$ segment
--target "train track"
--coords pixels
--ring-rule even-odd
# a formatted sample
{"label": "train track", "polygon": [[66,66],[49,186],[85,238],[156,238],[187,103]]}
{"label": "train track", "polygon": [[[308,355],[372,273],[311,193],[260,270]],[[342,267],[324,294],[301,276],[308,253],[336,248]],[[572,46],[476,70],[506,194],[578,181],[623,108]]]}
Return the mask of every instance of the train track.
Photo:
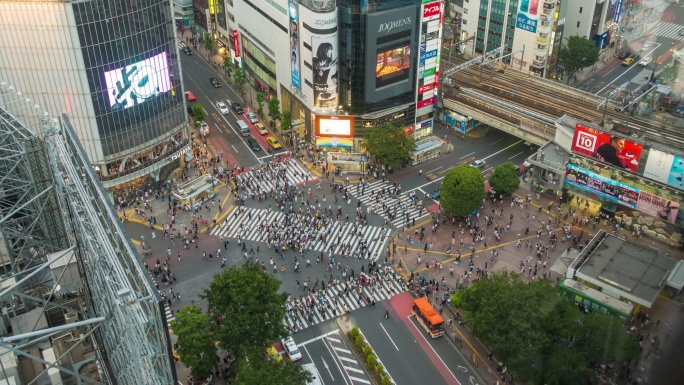
{"label": "train track", "polygon": [[[506,105],[515,113],[530,119],[555,120],[566,114],[580,120],[597,124],[601,122],[604,114],[605,99],[589,93],[506,68],[503,74],[491,68],[470,67],[449,76],[456,87],[443,86],[445,98],[482,111],[515,125],[519,124],[521,120],[501,112],[502,105]],[[640,117],[631,117],[616,110],[614,105],[609,103],[605,116],[626,126],[628,130],[627,134],[640,140],[666,144],[675,147],[684,147],[684,132],[665,122],[650,121]],[[497,106],[492,100],[504,101]],[[529,113],[519,112],[526,109]],[[483,99],[479,103],[478,98]]]}

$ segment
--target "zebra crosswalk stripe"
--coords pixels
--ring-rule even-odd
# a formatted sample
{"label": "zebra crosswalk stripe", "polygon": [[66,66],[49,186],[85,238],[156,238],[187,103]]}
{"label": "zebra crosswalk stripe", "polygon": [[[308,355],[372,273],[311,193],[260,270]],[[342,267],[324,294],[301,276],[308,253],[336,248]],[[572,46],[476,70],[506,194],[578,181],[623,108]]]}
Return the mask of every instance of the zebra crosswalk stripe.
{"label": "zebra crosswalk stripe", "polygon": [[[158,289],[159,294],[162,296],[165,315],[167,322],[168,327],[170,328],[170,326],[171,322],[175,319],[175,317],[169,306],[164,293],[163,293],[161,289]],[[155,277],[151,271],[147,271],[150,276],[152,280],[152,282],[156,283],[156,281]]]}
{"label": "zebra crosswalk stripe", "polygon": [[[392,197],[385,197],[383,201],[392,211],[397,208],[395,217],[391,222],[395,227],[408,226],[410,221],[414,219],[417,221],[430,215],[426,210],[419,207],[412,202],[407,193],[402,192],[398,198]],[[394,188],[388,181],[376,180],[367,184],[364,191],[359,187],[358,192],[356,186],[351,186],[348,191],[369,209],[373,213],[380,215],[383,219],[390,220],[386,212],[382,210],[382,205],[376,202],[375,196],[383,189]],[[406,214],[409,213],[409,221],[406,221]]]}
{"label": "zebra crosswalk stripe", "polygon": [[187,47],[187,44],[181,40],[179,39],[177,39],[177,45],[179,49],[183,49],[181,48]]}
{"label": "zebra crosswalk stripe", "polygon": [[[333,221],[326,230],[327,238],[325,243],[320,236],[316,236],[307,246],[313,251],[328,252],[331,244],[335,242],[336,246],[332,252],[336,254],[341,252],[343,244],[347,245],[349,255],[352,256],[360,247],[360,242],[362,238],[368,250],[364,257],[368,259],[377,260],[382,253],[389,236],[389,230],[378,226],[360,226],[351,222]],[[209,233],[213,235],[234,238],[239,238],[246,241],[259,242],[265,241],[265,233],[259,231],[259,225],[265,221],[269,224],[280,225],[285,221],[286,214],[281,210],[272,210],[249,208],[241,212],[237,208],[222,222],[220,227],[214,226]],[[309,232],[315,230],[304,223],[297,228]],[[317,233],[322,229],[315,229]]]}
{"label": "zebra crosswalk stripe", "polygon": [[[295,310],[287,312],[283,321],[286,326],[293,328],[296,323],[298,331],[338,316],[343,312],[345,308],[350,311],[356,310],[362,307],[371,306],[364,300],[358,301],[358,292],[354,290],[350,290],[348,295],[344,295],[344,282],[337,285],[329,287],[324,291],[318,291],[314,294],[306,294],[298,301],[305,302],[307,297],[312,301],[319,303],[318,296],[322,293],[325,299],[331,306],[330,310],[326,306],[322,314],[316,305],[314,306],[310,323],[307,315]],[[395,280],[386,280],[382,284],[378,283],[372,288],[368,287],[364,288],[363,294],[376,302],[389,299],[395,295],[406,291],[404,284]],[[294,300],[290,300],[290,305],[294,305]],[[337,298],[337,305],[335,305],[335,298]]]}
{"label": "zebra crosswalk stripe", "polygon": [[680,39],[680,32],[684,27],[683,25],[661,21],[656,24],[655,28],[651,30],[650,34],[654,34],[660,36],[672,39]]}
{"label": "zebra crosswalk stripe", "polygon": [[[280,177],[272,178],[269,176],[265,176],[260,179],[255,178],[258,174],[258,167],[247,172],[241,173],[236,178],[239,183],[249,181],[252,185],[242,184],[249,195],[256,192],[255,184],[258,184],[260,192],[264,192],[268,193],[276,189],[276,186],[282,187],[285,186],[285,180]],[[306,183],[307,182],[316,180],[319,178],[313,177],[307,180],[307,176],[310,172],[305,166],[295,159],[291,159],[286,161],[278,163],[278,165],[284,165],[285,175],[287,178],[289,185]]]}

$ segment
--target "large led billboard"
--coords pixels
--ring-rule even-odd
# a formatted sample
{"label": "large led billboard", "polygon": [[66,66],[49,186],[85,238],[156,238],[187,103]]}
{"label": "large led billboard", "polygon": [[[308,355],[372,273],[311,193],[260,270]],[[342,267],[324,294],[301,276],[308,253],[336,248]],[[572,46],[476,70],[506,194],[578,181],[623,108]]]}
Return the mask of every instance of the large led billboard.
{"label": "large led billboard", "polygon": [[612,136],[605,132],[588,128],[578,124],[575,129],[573,140],[571,147],[572,152],[596,159],[602,162],[618,168],[627,170],[636,173],[638,167],[643,146],[616,136]]}
{"label": "large led billboard", "polygon": [[118,110],[128,108],[142,103],[151,98],[153,98],[160,94],[171,90],[171,83],[166,51],[136,63],[104,73],[105,83],[107,90],[109,101],[109,106],[114,110]]}
{"label": "large led billboard", "polygon": [[419,24],[416,19],[420,17],[416,6],[412,5],[391,10],[369,13],[366,20],[366,40],[364,64],[366,68],[365,75],[365,101],[371,103],[394,97],[414,90],[415,83],[414,78],[418,47],[417,37]]}
{"label": "large led billboard", "polygon": [[408,79],[410,74],[409,69],[411,62],[411,54],[410,45],[406,45],[401,47],[377,53],[376,66],[376,71],[375,75],[376,79],[376,87],[380,87],[404,80]]}
{"label": "large led billboard", "polygon": [[347,137],[345,138],[353,137],[354,118],[351,116],[325,116],[317,115],[316,120],[317,136],[332,137]]}
{"label": "large led billboard", "polygon": [[312,51],[315,55],[312,60],[313,62],[313,80],[314,102],[315,106],[320,107],[328,107],[337,105],[338,90],[337,69],[338,60],[337,39],[337,35],[326,37],[312,37]]}
{"label": "large led billboard", "polygon": [[643,176],[680,189],[684,188],[684,158],[653,149],[652,148],[649,152],[644,171]]}
{"label": "large led billboard", "polygon": [[298,5],[290,0],[288,3],[289,27],[290,53],[291,71],[291,84],[297,88],[301,88],[300,59],[299,45],[300,45],[298,26],[299,22]]}
{"label": "large led billboard", "polygon": [[518,11],[516,21],[516,29],[536,33],[538,20],[539,20],[539,9],[541,8],[540,3],[544,0],[519,0]]}

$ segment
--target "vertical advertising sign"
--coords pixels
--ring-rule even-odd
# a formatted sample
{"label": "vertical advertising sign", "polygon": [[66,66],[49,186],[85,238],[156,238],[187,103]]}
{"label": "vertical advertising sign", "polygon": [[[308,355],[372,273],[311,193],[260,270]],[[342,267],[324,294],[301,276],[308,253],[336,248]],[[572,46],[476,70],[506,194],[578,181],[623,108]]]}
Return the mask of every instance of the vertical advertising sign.
{"label": "vertical advertising sign", "polygon": [[315,106],[320,107],[328,107],[337,105],[338,90],[337,77],[338,52],[337,39],[337,35],[326,37],[312,37],[311,47],[313,55],[313,80],[314,102]]}
{"label": "vertical advertising sign", "polygon": [[442,17],[443,13],[442,4],[440,1],[424,1],[421,10],[422,14],[421,23],[421,41],[418,65],[418,71],[416,103],[416,116],[421,116],[432,111],[436,108],[437,98],[435,97],[438,85],[437,80],[438,66],[440,50],[441,45],[440,41]]}
{"label": "vertical advertising sign", "polygon": [[235,58],[239,58],[240,57],[239,42],[238,43],[239,34],[238,30],[233,30],[232,32],[233,38],[234,52]]}
{"label": "vertical advertising sign", "polygon": [[290,0],[288,3],[289,27],[290,50],[291,72],[291,84],[298,88],[301,88],[300,63],[300,58],[299,45],[300,47],[298,24],[298,5]]}
{"label": "vertical advertising sign", "polygon": [[529,32],[536,33],[537,25],[539,18],[539,7],[540,0],[520,0],[518,8],[518,12],[516,20],[516,29],[524,30]]}

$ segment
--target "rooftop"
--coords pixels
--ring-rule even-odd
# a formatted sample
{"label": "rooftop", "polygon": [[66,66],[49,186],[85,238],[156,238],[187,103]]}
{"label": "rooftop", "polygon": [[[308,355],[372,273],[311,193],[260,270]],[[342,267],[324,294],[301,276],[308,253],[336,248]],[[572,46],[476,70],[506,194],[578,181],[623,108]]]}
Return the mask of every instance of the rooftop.
{"label": "rooftop", "polygon": [[622,239],[601,230],[581,253],[575,266],[577,277],[601,287],[603,291],[612,292],[620,296],[650,308],[665,284],[666,279],[670,271],[675,265],[675,260],[663,254],[657,249],[627,240]]}

